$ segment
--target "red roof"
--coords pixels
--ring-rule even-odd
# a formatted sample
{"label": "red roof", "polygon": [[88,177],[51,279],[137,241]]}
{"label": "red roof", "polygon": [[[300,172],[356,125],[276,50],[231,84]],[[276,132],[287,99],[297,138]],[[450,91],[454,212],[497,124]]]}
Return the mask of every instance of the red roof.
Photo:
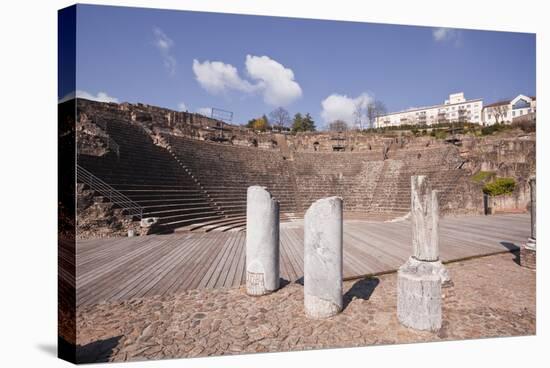
{"label": "red roof", "polygon": [[510,104],[511,100],[503,100],[505,101],[500,101],[490,104],[483,106],[486,107],[492,107],[504,105]]}

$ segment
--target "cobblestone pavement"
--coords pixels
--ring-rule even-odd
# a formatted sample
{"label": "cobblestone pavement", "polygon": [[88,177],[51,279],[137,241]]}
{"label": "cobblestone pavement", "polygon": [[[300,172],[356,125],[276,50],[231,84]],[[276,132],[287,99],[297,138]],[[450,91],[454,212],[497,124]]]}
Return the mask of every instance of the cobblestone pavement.
{"label": "cobblestone pavement", "polygon": [[535,334],[535,271],[520,267],[516,262],[517,254],[507,253],[454,263],[447,265],[454,285],[444,289],[443,326],[439,332],[419,332],[401,326],[396,317],[396,273],[359,280],[345,282],[345,309],[341,314],[326,320],[310,320],[305,317],[303,307],[303,286],[297,283],[289,284],[271,295],[260,297],[248,297],[243,289],[192,290],[178,295],[131,300],[118,303],[104,303],[77,310],[77,326],[80,361],[120,361],[295,350],[372,345]]}

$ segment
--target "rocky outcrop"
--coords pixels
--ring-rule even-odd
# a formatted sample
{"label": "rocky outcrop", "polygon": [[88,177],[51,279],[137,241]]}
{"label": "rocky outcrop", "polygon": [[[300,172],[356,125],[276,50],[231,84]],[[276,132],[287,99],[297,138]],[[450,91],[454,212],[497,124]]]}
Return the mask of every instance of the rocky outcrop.
{"label": "rocky outcrop", "polygon": [[101,196],[96,195],[95,191],[88,189],[84,184],[77,184],[77,239],[83,239],[105,237],[127,236],[129,230],[133,230],[138,234],[142,233],[138,222],[133,221],[123,214],[121,209],[115,207],[112,203],[107,201]]}

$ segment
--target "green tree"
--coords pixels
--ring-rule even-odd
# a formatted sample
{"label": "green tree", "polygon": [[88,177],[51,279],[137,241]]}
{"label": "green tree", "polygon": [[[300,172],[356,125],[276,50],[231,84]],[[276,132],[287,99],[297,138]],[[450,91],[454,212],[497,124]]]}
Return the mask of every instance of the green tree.
{"label": "green tree", "polygon": [[304,116],[300,113],[296,113],[293,119],[292,126],[292,133],[310,131],[315,131],[316,129],[315,124],[310,114],[308,113]]}
{"label": "green tree", "polygon": [[293,133],[300,132],[304,131],[303,120],[304,120],[301,114],[302,113],[296,113],[294,116],[291,130]]}
{"label": "green tree", "polygon": [[307,131],[316,131],[316,128],[315,123],[310,114],[308,113],[307,112],[304,118],[303,117],[303,122],[304,130]]}

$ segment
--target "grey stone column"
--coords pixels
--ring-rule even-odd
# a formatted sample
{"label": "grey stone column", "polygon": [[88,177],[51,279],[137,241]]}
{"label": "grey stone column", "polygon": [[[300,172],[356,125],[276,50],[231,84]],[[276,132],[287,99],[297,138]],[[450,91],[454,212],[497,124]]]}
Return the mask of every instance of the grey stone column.
{"label": "grey stone column", "polygon": [[411,212],[413,255],[398,269],[397,296],[397,311],[399,322],[408,327],[421,330],[437,330],[441,327],[442,317],[442,295],[441,290],[442,284],[450,282],[448,271],[439,259],[439,209],[438,192],[432,189],[426,176],[411,176]]}
{"label": "grey stone column", "polygon": [[306,315],[311,318],[327,318],[340,312],[343,307],[343,217],[343,203],[341,197],[330,197],[319,200],[312,204],[305,214],[304,226],[304,304]]}
{"label": "grey stone column", "polygon": [[536,177],[531,177],[529,181],[531,201],[531,212],[530,210],[531,218],[531,235],[528,241],[527,246],[535,250],[536,248]]}
{"label": "grey stone column", "polygon": [[278,289],[280,284],[279,275],[279,202],[272,198],[271,194],[264,187],[256,186],[250,186],[247,192],[246,264],[246,286],[247,294],[256,296],[268,294]]}
{"label": "grey stone column", "polygon": [[531,177],[529,181],[531,201],[531,234],[526,243],[520,247],[520,264],[525,267],[533,269],[536,269],[536,177]]}
{"label": "grey stone column", "polygon": [[411,176],[411,208],[412,230],[413,255],[416,259],[424,261],[437,261],[439,258],[439,210],[438,193],[431,188],[426,176]]}

